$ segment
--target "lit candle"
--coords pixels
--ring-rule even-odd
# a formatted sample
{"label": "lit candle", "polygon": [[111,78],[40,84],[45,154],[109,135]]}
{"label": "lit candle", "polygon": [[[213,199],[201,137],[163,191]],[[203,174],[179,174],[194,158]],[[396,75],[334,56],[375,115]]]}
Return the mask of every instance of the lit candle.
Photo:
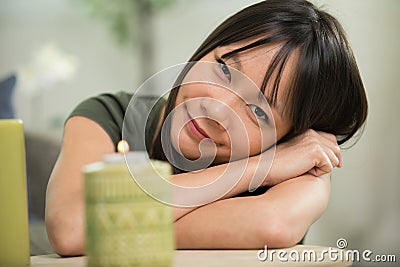
{"label": "lit candle", "polygon": [[30,260],[28,222],[27,199],[26,173],[25,168],[25,154],[24,143],[23,124],[21,120],[0,120],[0,218],[0,242],[1,246],[0,253],[0,266],[22,266],[29,265]]}
{"label": "lit candle", "polygon": [[122,140],[117,144],[117,149],[118,153],[106,154],[103,156],[103,160],[105,163],[112,164],[123,164],[126,162],[142,163],[146,163],[148,158],[147,157],[147,153],[144,151],[129,151],[129,145],[126,140]]}

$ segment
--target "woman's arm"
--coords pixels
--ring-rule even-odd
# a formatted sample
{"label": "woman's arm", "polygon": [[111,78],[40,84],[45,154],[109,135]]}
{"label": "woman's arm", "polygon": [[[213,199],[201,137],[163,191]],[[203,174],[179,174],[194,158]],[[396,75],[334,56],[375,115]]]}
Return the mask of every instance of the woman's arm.
{"label": "woman's arm", "polygon": [[[46,224],[49,240],[56,252],[61,255],[78,255],[84,253],[84,211],[82,166],[92,162],[102,160],[103,155],[114,151],[113,143],[107,133],[95,122],[84,117],[77,116],[68,120],[65,126],[62,148],[60,155],[54,168],[48,184],[46,200]],[[179,174],[173,177],[172,182],[178,185],[191,187],[205,185],[217,180],[229,164],[222,164],[199,172]],[[226,199],[247,191],[254,172],[259,166],[257,157],[252,157],[245,166],[245,170],[240,180],[229,192],[223,186],[219,189],[224,195],[219,199]],[[304,154],[303,151],[306,147],[298,153],[297,146],[295,145],[283,149],[288,152],[282,153],[275,162],[283,162],[300,156],[303,160],[309,157],[308,162],[312,162],[314,158],[324,163],[326,156],[326,148],[315,150],[316,153],[312,152]],[[276,184],[296,176],[288,172],[281,173],[277,170],[273,172],[274,176],[266,179],[263,177],[268,185]],[[174,208],[174,219],[177,220],[199,207],[190,208]],[[237,167],[240,174],[243,167],[239,161],[228,163],[232,166]],[[212,199],[215,192],[205,192],[204,199]],[[301,169],[299,173],[305,173]],[[298,171],[295,167],[291,169]],[[300,142],[299,146],[304,147]],[[305,171],[309,170],[308,166]]]}
{"label": "woman's arm", "polygon": [[334,167],[342,167],[340,148],[334,135],[322,132],[318,132],[311,129],[302,134],[277,146],[271,168],[265,179],[263,169],[268,168],[270,163],[263,162],[263,157],[269,159],[271,151],[267,151],[260,155],[252,157],[245,178],[245,185],[249,185],[249,175],[255,174],[263,179],[262,186],[273,186],[265,194],[257,196],[222,199],[192,211],[175,222],[176,236],[176,243],[178,248],[259,248],[265,245],[272,247],[286,247],[294,245],[302,238],[309,227],[322,213],[325,209],[329,198],[330,184],[329,176]]}
{"label": "woman's arm", "polygon": [[83,166],[89,163],[101,160],[103,155],[114,152],[114,146],[109,136],[98,124],[91,120],[84,117],[77,116],[69,119],[66,123],[64,133],[62,148],[59,156],[52,173],[47,187],[46,200],[46,215],[45,213],[46,226],[49,240],[55,252],[61,255],[79,255],[84,253],[84,212],[83,181],[81,170]]}
{"label": "woman's arm", "polygon": [[[307,173],[314,177],[318,177],[332,172],[333,168],[337,167],[341,167],[341,152],[334,135],[309,129],[304,133],[284,143],[278,145],[275,150],[268,150],[261,154],[245,159],[223,164],[205,169],[204,171],[180,174],[173,177],[172,182],[178,185],[189,187],[200,187],[213,182],[218,179],[229,179],[221,183],[219,187],[215,186],[211,189],[204,187],[202,194],[195,194],[195,191],[190,191],[186,196],[181,193],[174,195],[183,199],[186,197],[191,200],[201,197],[200,202],[209,203],[215,200],[215,195],[220,196],[217,200],[224,200],[238,195],[249,190],[250,184],[253,188],[253,179],[257,181],[261,181],[260,186],[274,186],[293,178],[302,176]],[[191,208],[174,208],[174,220],[176,221],[199,207],[193,207]],[[238,181],[230,191],[227,183],[231,181]]]}
{"label": "woman's arm", "polygon": [[231,198],[215,202],[197,209],[178,220],[175,225],[176,248],[205,248],[234,249],[243,248],[253,249],[262,248],[266,245],[275,248],[292,246],[299,242],[313,222],[319,218],[327,206],[330,189],[330,181],[329,174],[318,177],[308,174],[285,181],[271,188],[264,194],[256,196]]}

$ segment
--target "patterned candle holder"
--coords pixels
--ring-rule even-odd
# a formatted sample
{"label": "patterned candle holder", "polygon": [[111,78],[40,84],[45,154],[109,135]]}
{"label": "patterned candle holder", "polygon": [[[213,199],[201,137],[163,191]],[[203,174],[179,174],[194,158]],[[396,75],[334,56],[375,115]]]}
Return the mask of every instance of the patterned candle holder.
{"label": "patterned candle holder", "polygon": [[[86,250],[88,257],[88,266],[92,267],[97,266],[145,266],[162,267],[171,266],[173,258],[174,249],[172,219],[172,212],[170,207],[150,197],[136,184],[124,162],[106,163],[102,162],[89,165],[84,168],[85,184],[86,219]],[[157,161],[151,161],[155,164],[137,163],[135,175],[138,173],[145,176],[156,175],[153,168],[164,177],[170,177],[171,169],[168,163]]]}

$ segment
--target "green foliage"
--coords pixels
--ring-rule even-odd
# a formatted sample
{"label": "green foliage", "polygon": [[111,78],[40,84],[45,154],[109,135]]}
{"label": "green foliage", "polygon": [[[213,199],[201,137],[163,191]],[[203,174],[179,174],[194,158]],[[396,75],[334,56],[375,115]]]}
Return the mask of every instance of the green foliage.
{"label": "green foliage", "polygon": [[89,14],[96,18],[103,20],[106,22],[117,39],[119,43],[126,44],[134,41],[135,33],[135,25],[138,14],[144,14],[148,16],[152,16],[155,13],[173,4],[176,0],[77,0],[84,4],[88,8]]}

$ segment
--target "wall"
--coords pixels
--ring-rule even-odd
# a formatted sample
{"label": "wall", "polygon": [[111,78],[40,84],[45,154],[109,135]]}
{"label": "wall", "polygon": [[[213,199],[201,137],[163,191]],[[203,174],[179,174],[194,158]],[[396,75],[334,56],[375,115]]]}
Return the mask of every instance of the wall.
{"label": "wall", "polygon": [[[318,1],[339,18],[346,30],[354,51],[367,92],[369,101],[369,115],[363,136],[356,146],[343,152],[344,164],[343,168],[334,172],[332,179],[332,189],[331,200],[327,211],[321,219],[311,228],[307,241],[313,243],[320,243],[333,246],[338,238],[346,238],[350,248],[370,249],[376,254],[396,254],[399,260],[400,246],[400,234],[396,233],[400,218],[400,198],[399,194],[400,182],[400,142],[398,137],[400,128],[398,121],[400,93],[398,89],[398,82],[399,70],[397,66],[400,59],[400,39],[399,32],[400,20],[398,14],[400,10],[400,2],[395,0],[379,1],[367,0],[369,1]],[[376,266],[376,262],[369,265]]]}

